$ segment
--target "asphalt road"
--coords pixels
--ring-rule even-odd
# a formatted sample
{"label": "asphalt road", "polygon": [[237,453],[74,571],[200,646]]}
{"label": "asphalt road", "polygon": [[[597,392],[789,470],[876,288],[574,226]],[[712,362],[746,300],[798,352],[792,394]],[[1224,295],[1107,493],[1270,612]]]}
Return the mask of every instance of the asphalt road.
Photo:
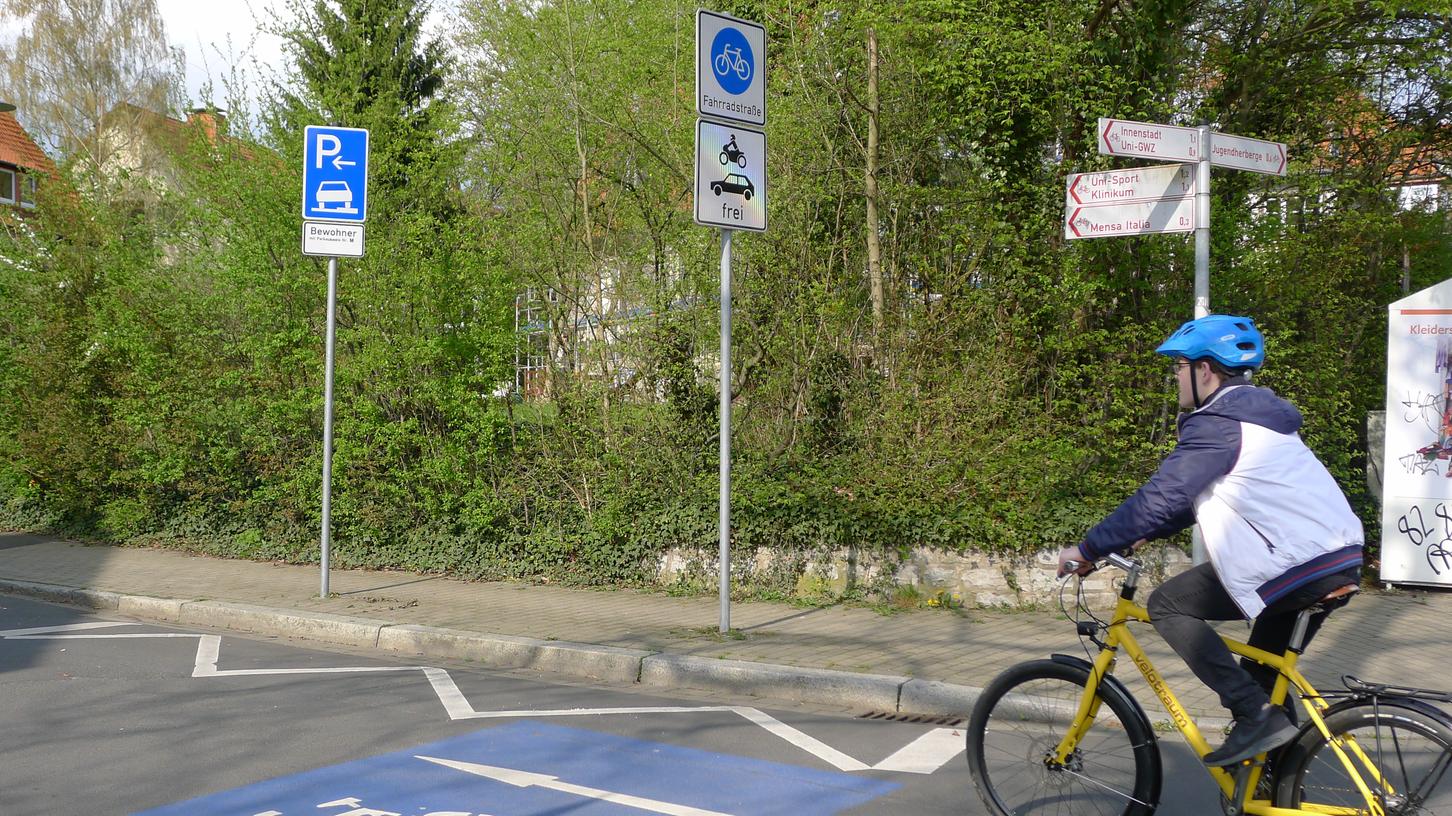
{"label": "asphalt road", "polygon": [[[622,686],[573,684],[548,674],[486,670],[461,664],[416,664],[292,642],[168,627],[0,595],[0,721],[6,724],[0,751],[0,814],[138,814],[153,816],[294,816],[301,813],[341,816],[562,816],[717,815],[982,814],[961,752],[962,731],[939,724],[864,720],[843,712],[685,691],[665,697]],[[1161,743],[1167,769],[1161,814],[1195,816],[1217,812],[1216,792],[1196,760],[1171,735]]]}

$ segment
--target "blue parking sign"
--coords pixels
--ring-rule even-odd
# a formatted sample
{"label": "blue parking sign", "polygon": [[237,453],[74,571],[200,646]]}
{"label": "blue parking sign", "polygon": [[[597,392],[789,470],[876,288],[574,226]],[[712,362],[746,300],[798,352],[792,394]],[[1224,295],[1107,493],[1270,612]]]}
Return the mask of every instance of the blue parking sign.
{"label": "blue parking sign", "polygon": [[369,131],[365,129],[316,126],[306,126],[305,138],[302,215],[305,220],[359,223],[366,221],[367,207],[367,168],[369,141]]}

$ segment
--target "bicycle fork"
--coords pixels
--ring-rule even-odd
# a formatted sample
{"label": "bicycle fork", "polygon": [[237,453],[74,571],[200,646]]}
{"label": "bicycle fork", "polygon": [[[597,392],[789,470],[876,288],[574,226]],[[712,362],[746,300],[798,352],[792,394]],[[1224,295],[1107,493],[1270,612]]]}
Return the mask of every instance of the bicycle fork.
{"label": "bicycle fork", "polygon": [[1116,659],[1116,647],[1111,644],[1105,644],[1096,659],[1085,685],[1085,691],[1081,697],[1073,721],[1056,748],[1052,760],[1061,767],[1067,767],[1080,741],[1093,724],[1098,714],[1102,701],[1098,691],[1102,679],[1112,672]]}

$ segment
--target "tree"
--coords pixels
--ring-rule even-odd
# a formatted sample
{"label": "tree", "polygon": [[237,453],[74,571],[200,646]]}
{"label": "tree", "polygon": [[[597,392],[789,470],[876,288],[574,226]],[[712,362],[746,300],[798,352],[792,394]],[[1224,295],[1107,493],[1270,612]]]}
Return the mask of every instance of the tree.
{"label": "tree", "polygon": [[[74,162],[84,177],[95,178],[113,153],[127,147],[101,138],[107,116],[126,115],[117,109],[123,102],[163,114],[179,107],[178,84],[182,54],[168,46],[164,26],[156,0],[0,0],[0,21],[28,22],[11,47],[0,46],[0,96],[17,105],[19,115],[40,144]],[[135,133],[139,129],[131,127],[121,131]]]}
{"label": "tree", "polygon": [[[448,144],[454,129],[453,106],[440,97],[450,65],[441,40],[425,40],[422,27],[431,5],[403,0],[294,0],[292,20],[274,24],[274,32],[284,37],[297,72],[287,78],[297,83],[280,86],[282,127],[301,132],[303,125],[321,123],[370,129],[370,187],[380,208],[446,210],[451,203],[448,187],[457,185],[455,148]],[[408,196],[397,195],[407,188]]]}

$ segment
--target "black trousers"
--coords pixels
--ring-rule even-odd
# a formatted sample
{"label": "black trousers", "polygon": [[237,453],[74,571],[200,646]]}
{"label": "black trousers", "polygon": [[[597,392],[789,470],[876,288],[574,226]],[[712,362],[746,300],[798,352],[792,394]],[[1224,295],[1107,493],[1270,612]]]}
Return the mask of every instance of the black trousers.
{"label": "black trousers", "polygon": [[[1168,580],[1150,595],[1146,608],[1158,633],[1187,664],[1198,678],[1218,694],[1222,705],[1238,718],[1248,715],[1269,702],[1269,694],[1278,672],[1248,659],[1239,662],[1207,621],[1245,620],[1245,616],[1226,591],[1210,563],[1204,563]],[[1282,653],[1288,647],[1298,613],[1332,591],[1349,583],[1359,583],[1359,570],[1355,568],[1312,581],[1266,607],[1255,620],[1248,644],[1272,653]],[[1310,619],[1306,641],[1307,645],[1329,613],[1328,609]]]}

